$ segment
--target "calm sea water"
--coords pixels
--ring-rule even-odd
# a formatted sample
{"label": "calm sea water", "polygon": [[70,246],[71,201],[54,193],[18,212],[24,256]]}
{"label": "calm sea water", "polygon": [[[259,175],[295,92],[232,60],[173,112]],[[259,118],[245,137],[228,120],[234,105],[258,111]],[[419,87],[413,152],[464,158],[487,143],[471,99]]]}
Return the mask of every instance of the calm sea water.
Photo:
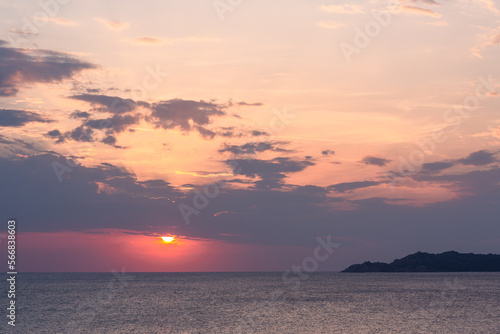
{"label": "calm sea water", "polygon": [[[18,274],[17,325],[14,330],[6,325],[5,310],[2,316],[2,333],[253,333],[500,333],[500,273],[446,273],[390,274],[378,273],[362,274],[316,273],[284,282],[280,273],[102,273],[101,274]],[[5,282],[2,286],[2,310],[7,304]]]}

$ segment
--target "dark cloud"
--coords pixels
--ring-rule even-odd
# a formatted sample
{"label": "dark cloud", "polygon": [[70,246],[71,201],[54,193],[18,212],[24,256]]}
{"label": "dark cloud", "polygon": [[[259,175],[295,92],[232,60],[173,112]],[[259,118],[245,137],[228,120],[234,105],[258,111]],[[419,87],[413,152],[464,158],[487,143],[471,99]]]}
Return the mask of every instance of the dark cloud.
{"label": "dark cloud", "polygon": [[86,112],[79,111],[75,111],[69,116],[72,118],[78,119],[79,118],[88,118],[92,115],[90,113]]}
{"label": "dark cloud", "polygon": [[425,172],[439,172],[439,171],[453,167],[456,164],[452,162],[434,162],[432,163],[426,163],[422,165],[422,170]]}
{"label": "dark cloud", "polygon": [[113,115],[112,117],[101,119],[91,119],[84,121],[83,125],[93,129],[105,131],[107,134],[116,133],[120,133],[128,129],[130,126],[138,124],[142,118],[140,114],[131,115],[130,113],[125,115]]}
{"label": "dark cloud", "polygon": [[269,133],[264,131],[254,130],[251,133],[252,136],[269,136]]}
{"label": "dark cloud", "polygon": [[[219,131],[218,134],[219,135],[223,137],[232,138],[239,136],[237,135],[236,135],[233,129],[235,128],[233,127],[222,127],[221,130],[223,131]],[[240,135],[239,135],[240,137],[242,136]]]}
{"label": "dark cloud", "polygon": [[387,165],[386,164],[392,161],[392,160],[385,159],[372,156],[365,156],[360,162],[364,163],[366,165],[373,165],[382,167]]}
{"label": "dark cloud", "polygon": [[241,106],[261,106],[264,104],[262,103],[248,103],[243,101],[241,102],[236,103]]}
{"label": "dark cloud", "polygon": [[356,182],[352,182],[340,183],[328,186],[327,189],[335,191],[339,193],[343,193],[354,190],[378,185],[382,183],[383,182],[373,181],[358,181]]}
{"label": "dark cloud", "polygon": [[252,142],[241,145],[230,145],[224,144],[223,148],[218,150],[220,153],[229,152],[235,155],[244,154],[255,154],[259,152],[269,151],[278,152],[292,152],[289,150],[278,147],[278,145],[285,145],[289,142],[280,142],[276,141],[274,142]]}
{"label": "dark cloud", "polygon": [[213,131],[201,126],[195,126],[194,128],[197,130],[204,139],[212,139],[215,137],[216,133]]}
{"label": "dark cloud", "polygon": [[302,171],[309,166],[315,165],[314,162],[307,160],[296,160],[285,157],[280,157],[270,160],[248,159],[237,159],[227,160],[226,162],[233,170],[234,175],[244,175],[251,178],[259,177],[261,179],[255,182],[255,188],[267,188],[271,189],[276,188],[280,188],[284,186],[284,180],[287,176],[286,173],[293,173]]}
{"label": "dark cloud", "polygon": [[136,109],[138,104],[134,101],[130,99],[125,99],[115,96],[101,95],[85,94],[80,95],[70,96],[71,99],[79,100],[91,103],[91,104],[99,107],[95,108],[95,111],[104,112],[109,112],[115,114],[121,114],[130,112]]}
{"label": "dark cloud", "polygon": [[35,122],[40,122],[47,123],[52,121],[45,118],[40,115],[40,114],[33,112],[22,110],[2,109],[0,112],[0,126],[7,127],[19,127],[23,126],[28,123]]}
{"label": "dark cloud", "polygon": [[469,165],[480,166],[487,165],[491,163],[495,162],[498,160],[493,156],[497,153],[493,153],[483,150],[482,150],[475,152],[472,153],[467,157],[456,161],[465,165]]}
{"label": "dark cloud", "polygon": [[0,157],[9,157],[26,156],[31,154],[54,153],[53,151],[47,150],[46,143],[38,140],[34,142],[27,141],[30,139],[22,138],[17,138],[0,135]]}
{"label": "dark cloud", "polygon": [[5,42],[0,43],[0,96],[16,96],[20,86],[27,83],[49,83],[58,82],[71,77],[82,70],[96,68],[92,64],[79,60],[65,53],[46,50],[12,48],[6,46]]}
{"label": "dark cloud", "polygon": [[47,134],[47,136],[52,137],[57,137],[61,136],[61,135],[60,131],[56,129],[56,130],[49,131]]}
{"label": "dark cloud", "polygon": [[[5,205],[11,205],[9,212],[26,221],[31,231],[80,229],[91,228],[127,226],[133,230],[143,224],[136,224],[143,219],[152,225],[164,225],[166,216],[168,221],[178,225],[182,223],[178,211],[172,200],[179,198],[179,193],[165,181],[156,180],[138,181],[135,175],[122,168],[107,163],[92,167],[76,166],[64,158],[53,154],[40,154],[12,160],[0,158],[0,171],[2,176],[11,174],[9,178],[0,178],[0,186],[4,189],[12,188],[15,192],[8,203],[3,201],[9,197],[3,191],[0,198],[3,202],[0,205],[2,211],[7,210]],[[64,181],[59,183],[57,172]],[[121,223],[110,222],[115,219],[119,219]]]}
{"label": "dark cloud", "polygon": [[110,135],[108,136],[103,139],[102,140],[103,143],[110,145],[115,145],[116,143],[116,137]]}
{"label": "dark cloud", "polygon": [[94,140],[93,136],[94,132],[91,128],[83,126],[79,126],[68,133],[70,134],[66,134],[65,137],[73,139],[74,141],[85,142],[93,142]]}
{"label": "dark cloud", "polygon": [[481,166],[487,165],[498,161],[495,157],[495,153],[490,152],[483,150],[477,151],[470,154],[467,157],[460,159],[445,161],[441,161],[430,163],[426,163],[422,165],[422,173],[431,173],[438,172],[443,170],[448,169],[458,164],[468,165]]}
{"label": "dark cloud", "polygon": [[[286,189],[255,188],[245,189],[220,186],[218,196],[211,197],[207,206],[191,216],[191,225],[186,225],[179,211],[179,204],[192,205],[199,197],[200,191],[182,193],[163,180],[139,181],[134,174],[122,168],[106,163],[94,167],[76,166],[63,173],[64,182],[59,183],[52,165],[68,166],[68,160],[53,154],[37,154],[12,159],[0,158],[0,176],[0,187],[10,191],[0,193],[0,210],[23,221],[23,232],[76,231],[95,229],[118,228],[140,233],[157,233],[169,229],[188,238],[205,238],[240,244],[315,246],[317,236],[330,235],[341,242],[344,253],[338,253],[327,269],[342,269],[349,264],[365,260],[367,255],[379,249],[403,256],[418,250],[435,252],[450,249],[465,251],[471,247],[484,252],[495,252],[499,246],[495,238],[498,233],[497,219],[500,215],[500,167],[458,175],[418,175],[423,181],[456,185],[456,191],[467,196],[457,196],[449,200],[423,206],[411,206],[385,198],[372,198],[350,201],[340,196],[333,197],[322,187],[313,185],[299,186],[288,185]],[[253,173],[257,177],[263,173],[284,173],[305,169],[303,160],[251,161],[243,167],[254,168]],[[347,191],[356,187],[337,184],[335,188]],[[214,215],[223,211],[231,212],[230,215]],[[187,184],[191,188],[203,188],[195,184]],[[337,210],[332,204],[339,204],[342,208]]]}
{"label": "dark cloud", "polygon": [[329,155],[335,155],[335,151],[327,149],[328,150],[324,150],[320,153],[323,153],[321,154],[326,156]]}
{"label": "dark cloud", "polygon": [[64,143],[65,141],[65,137],[59,130],[55,129],[46,133],[45,136],[49,138],[57,140],[56,141],[56,143]]}
{"label": "dark cloud", "polygon": [[146,120],[156,126],[165,129],[177,129],[182,131],[189,132],[196,129],[200,134],[206,138],[213,138],[214,133],[204,127],[211,122],[213,117],[222,116],[227,114],[223,111],[227,106],[216,104],[211,102],[174,99],[172,100],[155,103],[150,106],[151,114],[146,117]]}
{"label": "dark cloud", "polygon": [[[241,137],[249,134],[235,131],[235,127],[224,127],[212,129],[208,127],[214,117],[227,116],[225,110],[230,104],[218,104],[211,102],[176,99],[154,103],[124,99],[116,96],[85,94],[69,96],[73,99],[88,102],[94,106],[92,112],[108,112],[114,115],[107,118],[91,118],[92,114],[88,112],[76,111],[71,114],[71,118],[82,119],[81,125],[74,129],[61,135],[61,137],[54,137],[60,142],[69,139],[80,141],[100,141],[107,144],[116,144],[117,138],[113,134],[121,133],[126,130],[133,131],[130,127],[144,120],[158,128],[169,129],[174,129],[187,132],[194,131],[198,132],[202,138],[209,140],[218,135],[230,138]],[[139,106],[150,111],[148,115],[144,116],[140,113],[132,114]],[[95,130],[104,132],[106,136],[100,139],[95,137]],[[260,136],[268,133],[255,130],[250,133],[251,136]],[[286,152],[277,148],[275,151]]]}
{"label": "dark cloud", "polygon": [[294,191],[301,193],[305,193],[319,195],[325,195],[329,192],[328,189],[327,189],[323,187],[312,185],[308,185],[304,186],[297,186]]}
{"label": "dark cloud", "polygon": [[[70,131],[62,133],[58,130],[53,130],[46,134],[46,136],[56,140],[56,143],[61,143],[70,140],[82,142],[92,142],[99,141],[109,145],[113,145],[118,148],[123,148],[115,145],[117,141],[115,134],[117,134],[127,130],[131,126],[139,123],[142,118],[140,114],[130,115],[131,114],[120,115],[116,114],[111,117],[102,119],[84,119],[81,125]],[[96,131],[99,131],[104,134],[102,138],[96,137]]]}

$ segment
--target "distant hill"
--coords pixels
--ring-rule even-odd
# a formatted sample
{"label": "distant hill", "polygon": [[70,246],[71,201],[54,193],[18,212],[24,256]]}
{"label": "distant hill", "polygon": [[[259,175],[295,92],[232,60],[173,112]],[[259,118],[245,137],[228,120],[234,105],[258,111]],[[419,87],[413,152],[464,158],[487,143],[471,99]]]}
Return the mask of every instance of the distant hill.
{"label": "distant hill", "polygon": [[365,262],[361,264],[355,264],[350,266],[341,272],[353,273],[372,272],[500,272],[500,255],[490,254],[485,255],[481,254],[463,253],[459,253],[455,251],[449,251],[439,254],[432,254],[421,252],[414,253],[403,258],[395,260],[391,263],[373,262]]}

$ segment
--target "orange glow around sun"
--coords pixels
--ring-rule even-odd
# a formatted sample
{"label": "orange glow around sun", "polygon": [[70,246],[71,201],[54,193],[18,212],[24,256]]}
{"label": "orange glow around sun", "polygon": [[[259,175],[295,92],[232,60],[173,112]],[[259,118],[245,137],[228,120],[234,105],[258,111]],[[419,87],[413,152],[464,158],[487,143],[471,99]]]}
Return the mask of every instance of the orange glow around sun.
{"label": "orange glow around sun", "polygon": [[164,242],[169,243],[173,242],[175,239],[175,237],[171,236],[163,236],[165,237],[161,237],[161,238]]}

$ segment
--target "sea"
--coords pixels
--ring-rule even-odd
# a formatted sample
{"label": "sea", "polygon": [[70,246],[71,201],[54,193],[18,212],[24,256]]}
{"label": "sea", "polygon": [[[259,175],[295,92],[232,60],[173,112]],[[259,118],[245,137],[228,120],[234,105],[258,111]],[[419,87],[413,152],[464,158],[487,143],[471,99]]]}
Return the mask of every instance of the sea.
{"label": "sea", "polygon": [[463,333],[500,333],[500,273],[333,273],[319,272],[306,274],[260,273],[127,273],[119,270],[107,273],[18,273],[16,280],[16,327],[7,324],[7,284],[2,284],[2,318],[1,333],[245,333]]}

